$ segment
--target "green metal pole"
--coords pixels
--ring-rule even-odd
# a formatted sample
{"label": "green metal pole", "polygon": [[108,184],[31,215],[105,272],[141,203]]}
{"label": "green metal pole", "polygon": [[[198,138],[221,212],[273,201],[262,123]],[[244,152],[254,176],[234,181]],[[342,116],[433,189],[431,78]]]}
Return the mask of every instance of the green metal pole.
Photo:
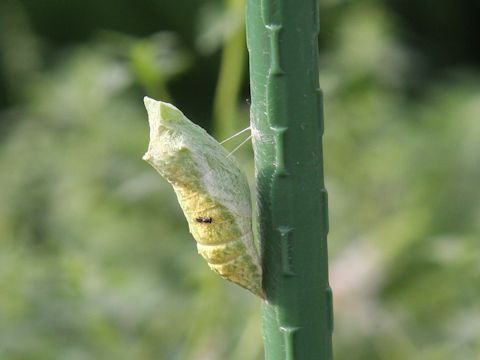
{"label": "green metal pole", "polygon": [[251,117],[256,170],[258,226],[258,235],[261,241],[262,258],[264,273],[264,287],[268,298],[263,305],[263,325],[266,360],[327,360],[332,358],[331,337],[333,327],[332,298],[328,280],[328,267],[326,238],[328,230],[327,195],[324,185],[322,152],[323,114],[322,100],[318,77],[318,49],[319,13],[317,0],[247,0],[247,40],[249,51],[252,106]]}

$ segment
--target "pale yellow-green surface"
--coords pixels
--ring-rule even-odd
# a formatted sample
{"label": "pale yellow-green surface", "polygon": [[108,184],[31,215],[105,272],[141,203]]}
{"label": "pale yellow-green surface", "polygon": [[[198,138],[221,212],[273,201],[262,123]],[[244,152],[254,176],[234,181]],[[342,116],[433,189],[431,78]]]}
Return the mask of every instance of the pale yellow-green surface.
{"label": "pale yellow-green surface", "polygon": [[262,274],[257,251],[253,239],[252,228],[250,194],[246,178],[235,161],[222,146],[201,128],[190,121],[176,108],[172,105],[145,97],[145,103],[148,113],[150,128],[150,141],[147,152],[144,157],[162,176],[172,184],[189,225],[190,231],[197,242],[198,251],[208,263],[211,268],[225,278],[249,290],[258,296],[263,297],[262,282]]}

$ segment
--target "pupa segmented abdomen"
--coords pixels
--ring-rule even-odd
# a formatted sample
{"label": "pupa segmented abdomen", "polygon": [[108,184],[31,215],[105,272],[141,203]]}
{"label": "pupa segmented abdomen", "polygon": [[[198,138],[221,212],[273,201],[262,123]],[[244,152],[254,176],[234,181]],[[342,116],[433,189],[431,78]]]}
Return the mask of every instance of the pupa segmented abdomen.
{"label": "pupa segmented abdomen", "polygon": [[[229,210],[219,203],[208,194],[197,191],[193,194],[189,191],[175,189],[181,206],[189,224],[190,231],[197,242],[197,248],[199,253],[207,262],[211,268],[225,278],[251,291],[258,296],[263,297],[263,291],[261,287],[261,281],[262,273],[253,239],[253,234],[250,227],[246,229],[239,225],[243,219],[236,218]],[[200,220],[198,219],[208,219],[208,221]]]}

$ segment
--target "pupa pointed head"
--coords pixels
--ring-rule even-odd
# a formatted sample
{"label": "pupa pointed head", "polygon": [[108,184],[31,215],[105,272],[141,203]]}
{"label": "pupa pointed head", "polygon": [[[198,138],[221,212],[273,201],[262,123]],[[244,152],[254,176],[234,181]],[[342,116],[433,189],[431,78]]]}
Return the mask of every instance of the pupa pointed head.
{"label": "pupa pointed head", "polygon": [[150,163],[166,158],[167,154],[172,154],[182,147],[182,136],[178,136],[184,133],[189,126],[189,121],[179,109],[169,103],[158,101],[148,97],[144,97],[144,103],[147,111],[150,130],[150,140],[146,154],[142,158]]}
{"label": "pupa pointed head", "polygon": [[177,123],[180,122],[185,121],[185,117],[183,113],[177,108],[171,104],[165,102],[159,101],[153,99],[148,97],[144,97],[144,102],[148,115],[150,126],[164,124],[164,125]]}

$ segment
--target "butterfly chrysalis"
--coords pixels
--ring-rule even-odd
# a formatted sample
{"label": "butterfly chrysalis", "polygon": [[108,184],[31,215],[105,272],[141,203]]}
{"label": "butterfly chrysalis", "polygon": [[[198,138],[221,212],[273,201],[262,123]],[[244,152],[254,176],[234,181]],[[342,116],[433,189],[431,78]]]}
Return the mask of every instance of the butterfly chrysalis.
{"label": "butterfly chrysalis", "polygon": [[260,297],[264,297],[262,286],[262,273],[257,250],[254,243],[252,229],[252,213],[249,187],[245,176],[236,162],[221,145],[201,128],[186,118],[181,111],[172,105],[145,97],[144,101],[148,114],[150,129],[150,140],[147,151],[143,158],[153,166],[173,187],[189,225],[189,229],[196,241],[198,251],[207,262],[211,268],[225,278],[249,290]]}

